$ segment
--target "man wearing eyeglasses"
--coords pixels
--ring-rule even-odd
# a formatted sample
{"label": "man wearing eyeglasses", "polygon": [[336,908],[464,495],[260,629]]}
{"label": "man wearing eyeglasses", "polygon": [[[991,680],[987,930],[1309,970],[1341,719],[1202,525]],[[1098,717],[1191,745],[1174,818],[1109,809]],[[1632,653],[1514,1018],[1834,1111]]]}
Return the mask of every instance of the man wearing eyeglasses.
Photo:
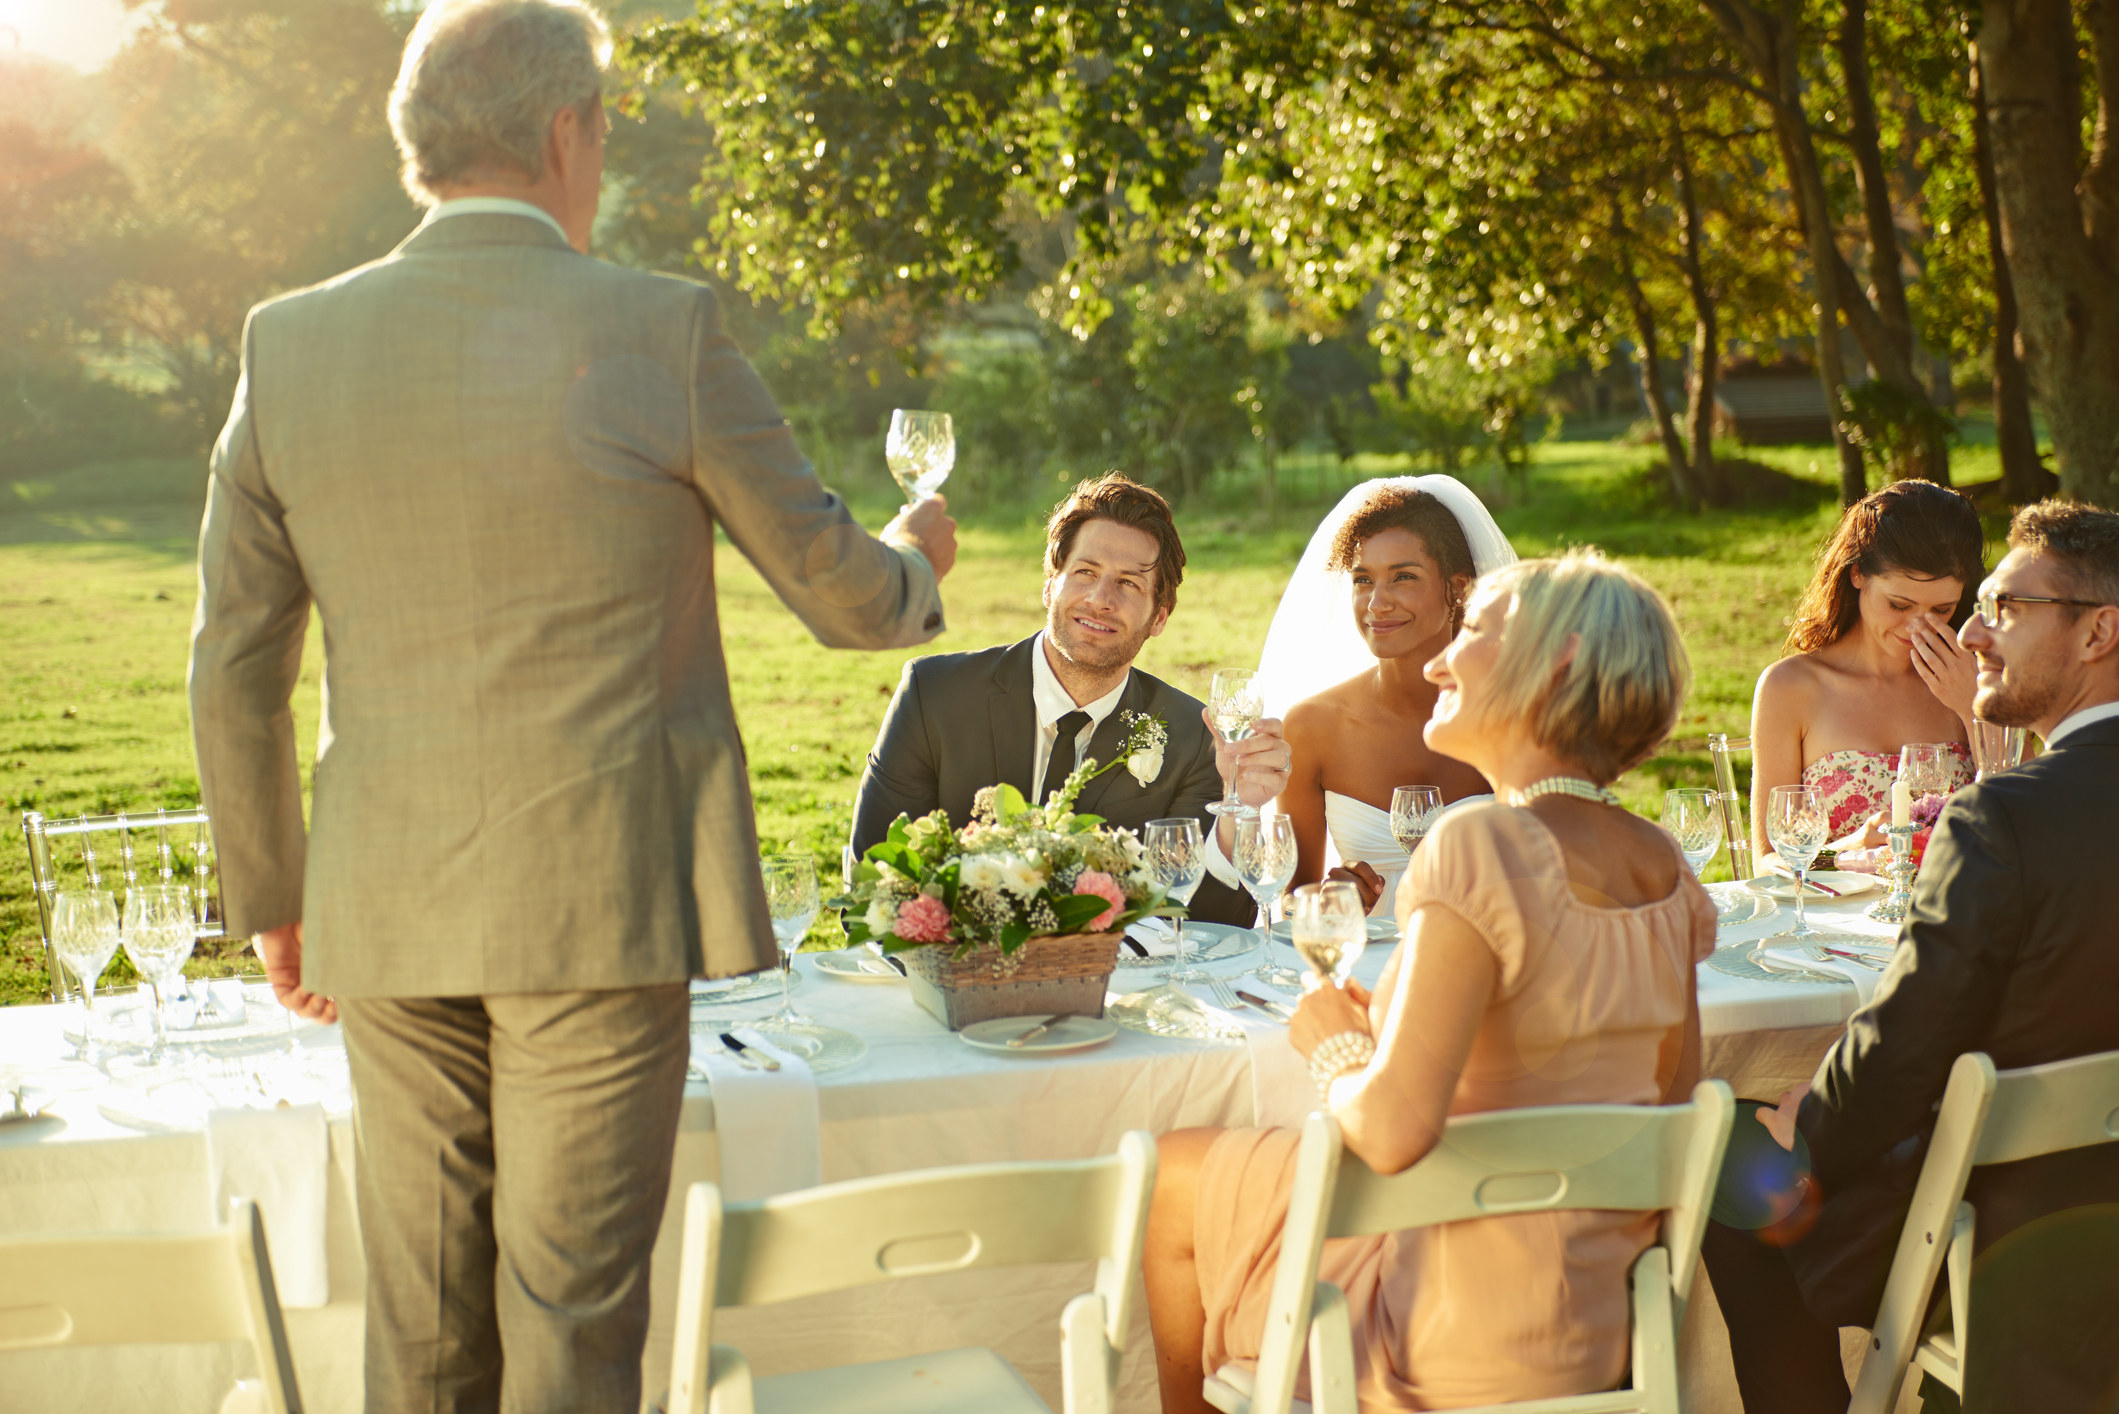
{"label": "man wearing eyeglasses", "polygon": [[[1799,1128],[1811,1153],[1810,1195],[1797,1214],[1760,1237],[1712,1224],[1705,1252],[1726,1318],[1746,1413],[1846,1408],[1837,1327],[1871,1325],[1953,1060],[1983,1050],[2004,1070],[2119,1049],[2119,654],[2119,514],[2048,501],[2019,511],[2009,529],[2009,552],[1986,582],[1958,640],[1977,660],[1976,714],[1986,722],[2035,730],[2047,747],[2037,759],[1958,791],[1945,806],[1923,859],[1897,952],[1871,1003],[1856,1014],[1815,1075],[1760,1118],[1786,1148]],[[1962,1404],[1966,1410],[2105,1410],[2119,1375],[2119,1142],[1974,1171],[1966,1195],[1977,1213]],[[1927,1410],[1952,1407],[1949,1391],[1930,1379],[1923,1391]]]}

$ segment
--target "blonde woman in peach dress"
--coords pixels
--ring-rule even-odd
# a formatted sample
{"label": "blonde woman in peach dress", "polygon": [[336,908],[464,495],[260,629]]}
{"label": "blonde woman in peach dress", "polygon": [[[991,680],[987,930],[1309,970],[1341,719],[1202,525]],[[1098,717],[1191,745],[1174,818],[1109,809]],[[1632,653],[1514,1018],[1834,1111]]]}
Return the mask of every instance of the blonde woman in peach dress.
{"label": "blonde woman in peach dress", "polygon": [[[1379,1172],[1402,1172],[1433,1148],[1448,1115],[1562,1103],[1671,1103],[1688,1096],[1700,1064],[1694,965],[1712,950],[1716,912],[1667,833],[1619,807],[1607,786],[1666,736],[1688,681],[1686,657],[1667,607],[1643,582],[1589,552],[1511,566],[1478,581],[1460,635],[1427,669],[1441,691],[1425,733],[1430,748],[1471,764],[1496,786],[1497,801],[1451,811],[1416,852],[1396,897],[1404,940],[1371,994],[1356,984],[1315,989],[1300,1002],[1290,1039],[1312,1062],[1349,1150]],[[1363,1414],[1562,1396],[1617,1386],[1628,1364],[1628,1268],[1656,1234],[1654,1215],[1586,1211],[1502,1216],[1326,1244],[1321,1273],[1349,1295]],[[1144,1261],[1165,1414],[1204,1410],[1203,1373],[1258,1355],[1298,1140],[1293,1130],[1188,1130],[1165,1135]]]}

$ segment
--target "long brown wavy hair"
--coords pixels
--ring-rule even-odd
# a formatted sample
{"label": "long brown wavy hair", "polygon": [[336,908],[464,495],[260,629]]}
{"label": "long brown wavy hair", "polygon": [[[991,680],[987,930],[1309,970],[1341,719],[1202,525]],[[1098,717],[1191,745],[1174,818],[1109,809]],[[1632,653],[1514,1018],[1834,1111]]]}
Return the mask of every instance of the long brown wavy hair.
{"label": "long brown wavy hair", "polygon": [[1969,616],[1984,569],[1984,534],[1974,507],[1963,495],[1927,481],[1907,480],[1891,484],[1867,496],[1846,510],[1835,532],[1818,555],[1815,571],[1798,605],[1783,650],[1787,655],[1816,652],[1843,637],[1859,619],[1859,595],[1851,580],[1857,568],[1865,577],[1894,572],[1929,579],[1956,578],[1964,588],[1950,622],[1954,630]]}

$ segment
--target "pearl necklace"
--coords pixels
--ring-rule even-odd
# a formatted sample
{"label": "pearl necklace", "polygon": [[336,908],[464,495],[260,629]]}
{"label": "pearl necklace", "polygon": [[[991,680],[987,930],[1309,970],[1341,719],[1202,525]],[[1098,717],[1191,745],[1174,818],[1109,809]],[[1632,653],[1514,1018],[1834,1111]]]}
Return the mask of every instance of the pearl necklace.
{"label": "pearl necklace", "polygon": [[1538,797],[1548,795],[1564,795],[1580,798],[1623,809],[1616,792],[1578,777],[1564,776],[1553,776],[1539,780],[1519,790],[1506,790],[1502,793],[1508,804],[1518,807],[1525,806]]}

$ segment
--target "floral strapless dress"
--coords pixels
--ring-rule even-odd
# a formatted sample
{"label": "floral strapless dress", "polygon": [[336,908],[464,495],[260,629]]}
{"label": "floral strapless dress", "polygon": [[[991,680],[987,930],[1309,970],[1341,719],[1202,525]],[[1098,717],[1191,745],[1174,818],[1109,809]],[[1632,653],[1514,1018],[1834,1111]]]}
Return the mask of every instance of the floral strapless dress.
{"label": "floral strapless dress", "polygon": [[[1819,791],[1828,812],[1830,837],[1836,839],[1855,828],[1863,819],[1890,807],[1890,789],[1897,773],[1899,754],[1846,749],[1829,753],[1810,763],[1803,772],[1802,783]],[[1944,795],[1972,781],[1975,771],[1969,747],[1952,742],[1947,759],[1950,777]]]}

